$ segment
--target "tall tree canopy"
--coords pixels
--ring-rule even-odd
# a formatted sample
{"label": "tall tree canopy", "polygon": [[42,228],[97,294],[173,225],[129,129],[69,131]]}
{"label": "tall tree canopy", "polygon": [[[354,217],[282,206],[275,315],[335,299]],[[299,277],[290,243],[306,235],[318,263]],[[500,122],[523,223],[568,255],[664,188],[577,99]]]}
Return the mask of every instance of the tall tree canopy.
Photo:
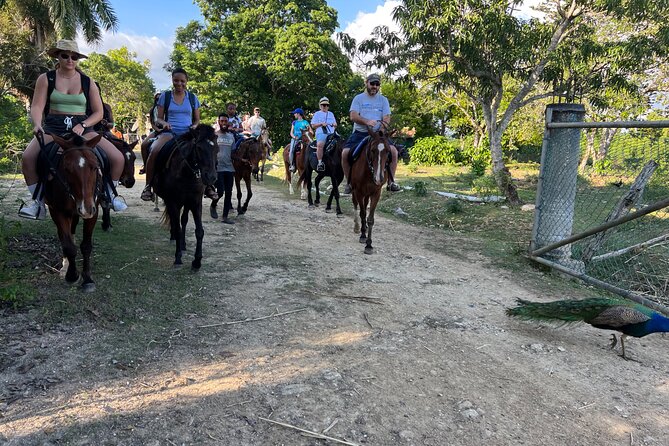
{"label": "tall tree canopy", "polygon": [[[394,12],[394,19],[400,25],[401,34],[394,33],[383,27],[376,30],[376,38],[363,42],[357,49],[376,55],[373,63],[395,73],[414,63],[420,69],[410,71],[415,80],[432,83],[437,89],[456,88],[482,109],[490,147],[493,173],[501,190],[512,204],[520,202],[502,154],[502,136],[517,111],[529,104],[545,97],[560,96],[570,99],[577,95],[590,93],[609,85],[622,89],[634,89],[632,73],[641,72],[659,59],[665,58],[669,35],[669,9],[667,0],[552,0],[544,4],[545,20],[523,20],[514,13],[519,0],[403,0]],[[595,30],[608,20],[629,24],[604,40]]]}
{"label": "tall tree canopy", "polygon": [[316,110],[320,96],[328,96],[334,113],[339,117],[347,115],[351,96],[362,89],[362,79],[351,72],[348,59],[331,38],[337,26],[337,12],[323,0],[272,0],[261,2],[246,0],[197,0],[205,20],[204,25],[193,22],[178,31],[169,69],[181,66],[189,72],[189,85],[210,107],[203,112],[205,118],[210,119],[224,109],[224,104],[229,101],[237,102],[240,110],[251,110],[255,105],[260,107],[275,141],[286,140],[292,118],[289,112],[296,107]]}
{"label": "tall tree canopy", "polygon": [[116,124],[126,132],[138,121],[142,127],[145,121],[144,116],[149,110],[153,103],[154,84],[149,75],[150,65],[148,61],[140,62],[136,61],[136,54],[129,51],[125,46],[118,49],[109,50],[106,55],[95,53],[90,54],[88,58],[81,61],[81,67],[84,72],[100,84],[102,95],[105,102],[111,106]]}

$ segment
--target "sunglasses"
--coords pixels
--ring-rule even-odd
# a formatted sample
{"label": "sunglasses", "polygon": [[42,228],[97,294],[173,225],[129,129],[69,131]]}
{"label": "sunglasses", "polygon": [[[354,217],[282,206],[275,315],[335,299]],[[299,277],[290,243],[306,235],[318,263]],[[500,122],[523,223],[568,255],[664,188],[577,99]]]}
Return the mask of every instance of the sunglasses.
{"label": "sunglasses", "polygon": [[320,104],[321,107],[329,107],[329,104]]}
{"label": "sunglasses", "polygon": [[77,61],[80,57],[79,55],[73,54],[60,53],[60,58],[64,60],[68,60],[70,59],[73,61]]}
{"label": "sunglasses", "polygon": [[380,86],[380,82],[376,81],[375,81],[368,83],[372,86],[378,86],[376,87]]}

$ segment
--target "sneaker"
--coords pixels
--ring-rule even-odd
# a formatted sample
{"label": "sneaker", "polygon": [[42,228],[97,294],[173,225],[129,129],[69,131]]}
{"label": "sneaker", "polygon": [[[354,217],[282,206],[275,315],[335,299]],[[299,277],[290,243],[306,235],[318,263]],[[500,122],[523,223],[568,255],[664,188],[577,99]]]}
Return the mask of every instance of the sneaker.
{"label": "sneaker", "polygon": [[391,182],[387,187],[387,190],[392,192],[396,192],[401,190],[400,186],[396,183],[395,182]]}
{"label": "sneaker", "polygon": [[18,215],[25,218],[37,220],[44,220],[46,217],[46,207],[44,203],[36,200],[31,200],[28,202],[23,204],[19,211]]}
{"label": "sneaker", "polygon": [[291,165],[289,169],[291,173],[295,173],[296,171],[296,167],[293,165]]}
{"label": "sneaker", "polygon": [[325,166],[323,160],[319,161],[316,169],[317,171],[322,172],[325,170]]}
{"label": "sneaker", "polygon": [[218,219],[218,216],[216,206],[212,204],[211,206],[210,204],[210,215],[212,219]]}
{"label": "sneaker", "polygon": [[273,159],[271,155],[272,154],[267,154],[267,160],[273,161]]}
{"label": "sneaker", "polygon": [[351,194],[351,185],[348,183],[347,183],[344,190],[343,194]]}
{"label": "sneaker", "polygon": [[125,211],[128,207],[123,198],[119,196],[117,196],[113,198],[111,208],[116,212],[121,212]]}
{"label": "sneaker", "polygon": [[144,201],[153,201],[154,197],[154,195],[151,189],[151,186],[146,186],[142,192],[141,195],[141,199]]}

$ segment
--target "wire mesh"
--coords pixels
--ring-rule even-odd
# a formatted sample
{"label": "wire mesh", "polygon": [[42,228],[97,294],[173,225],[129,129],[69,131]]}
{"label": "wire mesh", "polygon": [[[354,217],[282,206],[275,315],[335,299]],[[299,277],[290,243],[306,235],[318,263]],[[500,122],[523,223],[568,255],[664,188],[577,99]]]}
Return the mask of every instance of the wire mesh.
{"label": "wire mesh", "polygon": [[[555,129],[547,132],[550,143],[545,145],[542,157],[542,185],[537,203],[534,247],[546,246],[625,216],[669,197],[669,128],[601,128],[579,129],[576,124],[574,128],[558,130],[571,132],[572,139],[555,137]],[[669,302],[669,208],[664,208],[548,252],[543,257],[583,274],[666,306]],[[578,133],[579,149],[573,147],[573,135]],[[579,156],[578,163],[574,163],[573,156]]]}

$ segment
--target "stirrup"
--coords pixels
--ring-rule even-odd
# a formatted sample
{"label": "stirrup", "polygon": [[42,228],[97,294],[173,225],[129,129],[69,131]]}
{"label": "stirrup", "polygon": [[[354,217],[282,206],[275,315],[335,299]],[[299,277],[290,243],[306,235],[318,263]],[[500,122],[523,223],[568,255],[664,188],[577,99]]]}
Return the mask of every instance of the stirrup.
{"label": "stirrup", "polygon": [[142,192],[140,198],[144,201],[153,201],[154,199],[154,194],[152,191],[150,186],[147,186]]}

